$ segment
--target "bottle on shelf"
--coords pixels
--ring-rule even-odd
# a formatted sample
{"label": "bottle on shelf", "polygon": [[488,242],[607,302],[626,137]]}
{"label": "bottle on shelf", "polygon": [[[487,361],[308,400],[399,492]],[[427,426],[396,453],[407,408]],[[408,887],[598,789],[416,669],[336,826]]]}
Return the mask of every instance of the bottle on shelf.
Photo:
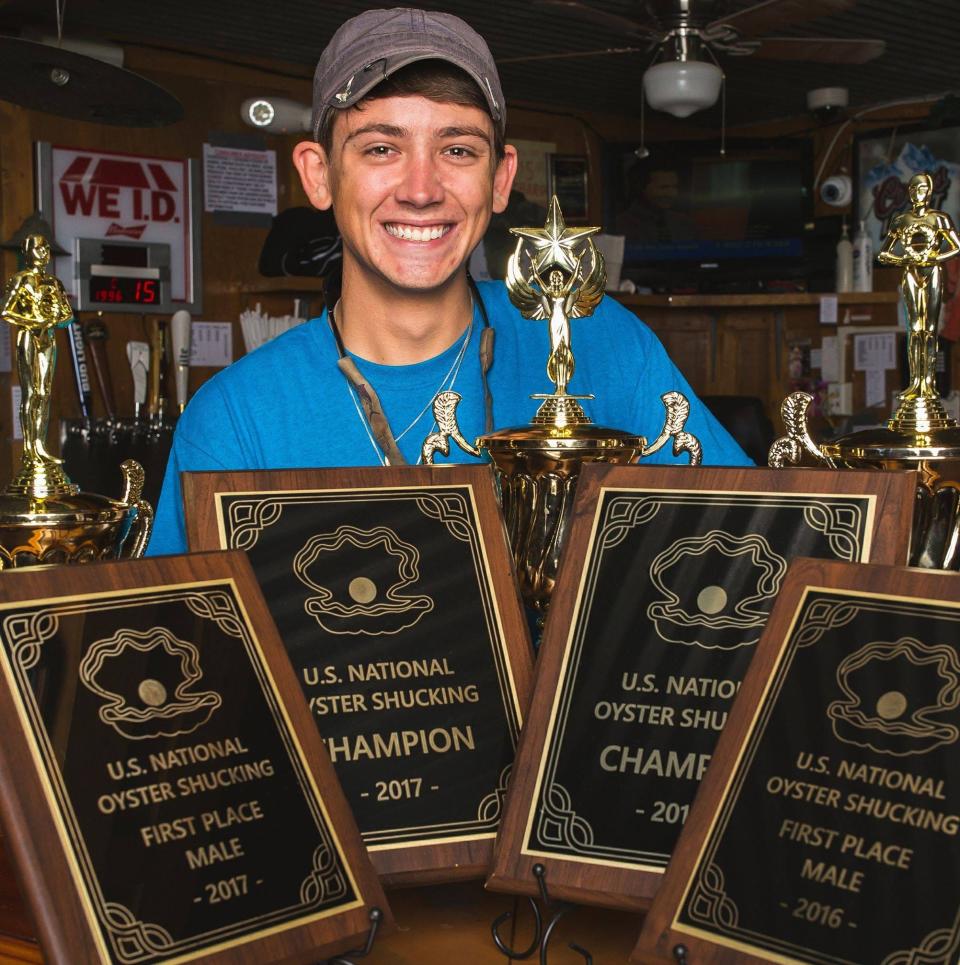
{"label": "bottle on shelf", "polygon": [[864,221],[861,220],[859,228],[853,240],[853,290],[857,292],[871,292],[873,284],[873,253],[871,240],[865,229]]}
{"label": "bottle on shelf", "polygon": [[836,286],[835,291],[840,292],[849,292],[854,290],[853,281],[853,246],[849,238],[846,219],[844,219],[842,227],[842,235],[836,246],[836,266],[835,270]]}

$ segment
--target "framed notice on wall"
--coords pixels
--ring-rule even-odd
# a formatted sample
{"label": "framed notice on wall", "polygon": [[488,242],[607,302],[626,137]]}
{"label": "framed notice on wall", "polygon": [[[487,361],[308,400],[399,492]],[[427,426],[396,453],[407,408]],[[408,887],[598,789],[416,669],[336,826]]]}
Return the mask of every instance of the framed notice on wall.
{"label": "framed notice on wall", "polygon": [[363,941],[371,926],[371,914],[385,913],[384,898],[247,561],[240,552],[89,565],[0,574],[0,795],[6,838],[36,920],[46,961],[60,965],[263,961],[300,962],[344,951]]}
{"label": "framed notice on wall", "polygon": [[393,882],[482,876],[487,870],[530,687],[531,649],[488,465],[183,474],[183,487],[190,548],[239,548],[247,552],[378,872]]}
{"label": "framed notice on wall", "polygon": [[665,879],[647,919],[632,962],[672,957],[680,944],[691,962],[845,963],[955,963],[960,948],[960,574],[804,560],[792,566]]}
{"label": "framed notice on wall", "polygon": [[812,470],[781,470],[587,465],[579,480],[573,523],[546,624],[532,712],[524,730],[516,771],[488,885],[494,889],[535,894],[534,864],[544,864],[550,893],[578,901],[628,908],[645,908],[655,893],[791,560],[799,555],[856,561],[906,562],[915,486],[913,474]]}

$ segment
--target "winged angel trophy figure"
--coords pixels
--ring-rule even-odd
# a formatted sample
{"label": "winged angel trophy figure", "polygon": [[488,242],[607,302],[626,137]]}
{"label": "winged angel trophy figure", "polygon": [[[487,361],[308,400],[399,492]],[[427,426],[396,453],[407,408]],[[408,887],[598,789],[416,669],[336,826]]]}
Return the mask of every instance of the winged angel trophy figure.
{"label": "winged angel trophy figure", "polygon": [[[542,250],[549,259],[544,266],[542,257],[531,255],[531,278],[539,287],[539,291],[525,279],[520,263],[523,252],[523,239],[530,229],[512,229],[520,238],[517,248],[509,260],[506,283],[513,302],[525,318],[533,320],[549,319],[550,353],[547,363],[547,374],[556,387],[552,396],[536,398],[561,399],[592,398],[568,396],[567,386],[574,373],[575,364],[570,345],[570,319],[590,316],[604,295],[606,273],[603,261],[589,235],[600,229],[593,227],[573,231],[576,237],[569,240],[569,246],[561,243]],[[571,252],[572,244],[582,238],[586,243],[574,259]],[[545,402],[537,416],[547,416],[547,409],[557,409],[557,402],[550,406]],[[584,272],[583,262],[586,255],[590,255],[590,268]],[[550,267],[545,280],[540,273]],[[577,405],[569,414],[574,414],[581,408]]]}

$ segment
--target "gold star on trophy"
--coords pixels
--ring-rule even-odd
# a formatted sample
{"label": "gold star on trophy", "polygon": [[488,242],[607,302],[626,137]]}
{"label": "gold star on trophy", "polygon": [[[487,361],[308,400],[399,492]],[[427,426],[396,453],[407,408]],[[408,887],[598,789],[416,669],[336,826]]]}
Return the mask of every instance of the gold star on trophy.
{"label": "gold star on trophy", "polygon": [[600,227],[567,228],[556,196],[554,194],[546,222],[543,228],[511,228],[509,232],[531,242],[530,258],[534,268],[540,273],[546,266],[557,266],[572,273],[579,265],[573,249],[588,237],[600,231]]}

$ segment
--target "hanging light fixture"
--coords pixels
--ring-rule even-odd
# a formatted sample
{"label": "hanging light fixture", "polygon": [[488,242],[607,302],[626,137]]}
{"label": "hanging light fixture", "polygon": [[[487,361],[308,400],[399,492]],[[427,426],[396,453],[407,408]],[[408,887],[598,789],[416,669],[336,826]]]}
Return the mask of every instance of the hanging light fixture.
{"label": "hanging light fixture", "polygon": [[671,59],[661,61],[648,68],[643,77],[643,85],[646,98],[653,109],[664,111],[680,118],[685,118],[697,111],[713,106],[716,102],[720,92],[723,75],[719,65],[699,59],[697,55],[703,49],[698,32],[682,25],[671,31],[663,48],[673,54]]}

